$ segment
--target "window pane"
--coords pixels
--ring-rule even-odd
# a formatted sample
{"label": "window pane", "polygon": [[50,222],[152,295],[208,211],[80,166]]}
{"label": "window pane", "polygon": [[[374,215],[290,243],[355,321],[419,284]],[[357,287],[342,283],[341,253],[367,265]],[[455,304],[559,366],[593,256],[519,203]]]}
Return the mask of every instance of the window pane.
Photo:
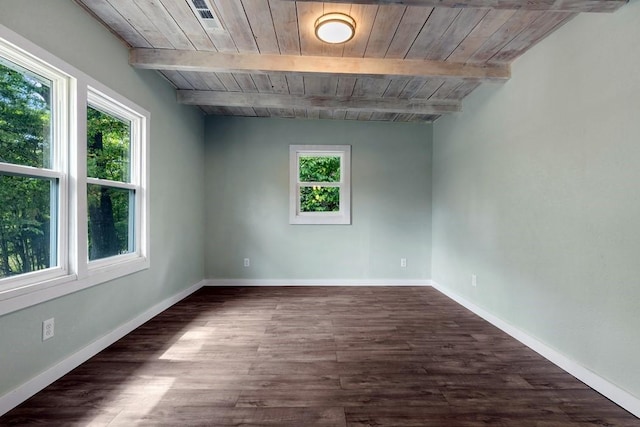
{"label": "window pane", "polygon": [[0,162],[43,168],[51,168],[51,81],[29,72],[14,64],[0,58]]}
{"label": "window pane", "polygon": [[127,253],[134,251],[133,232],[133,220],[134,198],[135,192],[131,190],[88,184],[88,237],[89,261]]}
{"label": "window pane", "polygon": [[0,278],[41,270],[57,265],[56,246],[57,248],[55,219],[57,198],[57,181],[53,180],[5,175],[0,175]]}
{"label": "window pane", "polygon": [[300,190],[300,206],[301,212],[338,212],[339,210],[340,189],[337,187],[328,187],[315,186],[311,187],[302,187]]}
{"label": "window pane", "polygon": [[340,182],[340,156],[301,156],[299,159],[300,168],[299,172],[300,182]]}
{"label": "window pane", "polygon": [[87,111],[87,173],[89,177],[125,182],[130,182],[130,139],[131,127],[130,123],[88,106]]}

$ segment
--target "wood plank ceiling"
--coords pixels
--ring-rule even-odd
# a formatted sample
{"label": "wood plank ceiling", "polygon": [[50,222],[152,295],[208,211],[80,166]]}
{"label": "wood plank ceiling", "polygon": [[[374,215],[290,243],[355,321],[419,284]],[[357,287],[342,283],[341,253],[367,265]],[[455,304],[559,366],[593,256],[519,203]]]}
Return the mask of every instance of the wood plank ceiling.
{"label": "wood plank ceiling", "polygon": [[[484,82],[499,84],[510,78],[510,63],[578,13],[614,12],[628,0],[336,0],[321,2],[300,0],[75,0],[131,47],[130,62],[134,67],[158,70],[175,86],[179,103],[198,105],[206,114],[225,115],[363,120],[432,122],[442,115],[460,111],[463,99]],[[356,33],[353,39],[341,45],[326,44],[315,37],[314,24],[317,18],[328,12],[343,12],[356,20]],[[204,4],[211,10],[214,20],[203,20],[197,7]]]}

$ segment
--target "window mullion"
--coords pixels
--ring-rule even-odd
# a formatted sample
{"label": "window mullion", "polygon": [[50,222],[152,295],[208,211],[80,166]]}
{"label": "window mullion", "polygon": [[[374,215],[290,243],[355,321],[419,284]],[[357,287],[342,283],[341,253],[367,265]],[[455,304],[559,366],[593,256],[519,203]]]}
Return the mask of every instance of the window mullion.
{"label": "window mullion", "polygon": [[70,196],[69,179],[69,158],[71,138],[73,131],[73,123],[75,100],[75,93],[74,80],[70,77],[56,79],[53,83],[53,102],[55,106],[52,119],[53,127],[52,138],[54,147],[52,160],[53,166],[61,175],[57,187],[57,196],[55,207],[52,202],[52,215],[56,214],[56,225],[57,241],[56,254],[59,266],[67,273],[71,271],[69,251],[70,243],[70,211],[69,200]]}
{"label": "window mullion", "polygon": [[81,278],[88,276],[88,268],[87,264],[88,256],[87,241],[88,237],[87,206],[87,185],[86,176],[87,172],[86,151],[86,141],[87,125],[86,121],[87,111],[86,101],[88,94],[86,81],[78,81],[75,110],[76,114],[76,122],[74,127],[76,131],[71,146],[71,172],[73,189],[70,204],[73,213],[70,223],[70,239],[73,245],[72,250],[72,266]]}
{"label": "window mullion", "polygon": [[339,187],[343,184],[340,182],[301,182],[298,184],[302,187],[312,187],[316,186],[323,187]]}

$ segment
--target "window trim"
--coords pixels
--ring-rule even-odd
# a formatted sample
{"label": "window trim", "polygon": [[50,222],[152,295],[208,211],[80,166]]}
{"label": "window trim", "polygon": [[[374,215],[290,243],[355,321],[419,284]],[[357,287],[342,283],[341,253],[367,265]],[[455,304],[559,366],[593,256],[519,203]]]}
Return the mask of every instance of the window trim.
{"label": "window trim", "polygon": [[[58,227],[58,266],[50,268],[0,279],[0,316],[9,313],[150,268],[149,251],[149,169],[150,115],[148,111],[11,30],[0,24],[0,55],[28,70],[50,78],[48,74],[42,74],[42,66],[64,77],[63,85],[56,88],[67,98],[63,101],[57,98],[51,121],[58,120],[63,125],[55,127],[51,137],[63,142],[55,147],[51,170],[18,165],[0,164],[0,170],[19,175],[58,179],[60,191],[57,214],[61,216]],[[137,168],[132,168],[132,175],[137,169],[136,196],[141,199],[136,207],[138,242],[135,253],[125,254],[94,261],[90,265],[87,254],[87,188],[86,147],[86,109],[91,90],[114,102],[121,110],[135,115],[139,123],[138,132],[141,144],[132,144],[132,150],[137,149]]]}
{"label": "window trim", "polygon": [[[290,177],[289,200],[289,223],[293,225],[311,225],[318,224],[351,225],[351,145],[289,145],[289,165]],[[299,179],[299,158],[304,155],[308,155],[321,157],[326,156],[337,156],[341,158],[340,165],[340,181],[336,183],[302,183]],[[340,210],[336,212],[300,212],[300,189],[314,184],[326,184],[323,186],[336,187],[340,188]]]}

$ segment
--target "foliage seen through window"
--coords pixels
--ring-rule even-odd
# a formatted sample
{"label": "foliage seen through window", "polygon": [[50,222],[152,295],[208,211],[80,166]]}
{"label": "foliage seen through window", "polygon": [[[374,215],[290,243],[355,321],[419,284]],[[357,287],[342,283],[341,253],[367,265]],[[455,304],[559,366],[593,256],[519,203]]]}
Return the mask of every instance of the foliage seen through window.
{"label": "foliage seen through window", "polygon": [[301,186],[300,193],[300,208],[301,212],[338,212],[340,209],[340,189],[337,187],[322,185],[324,183],[335,183],[340,182],[340,157],[336,156],[300,156],[299,161],[299,175],[301,183],[314,183],[314,185]]}
{"label": "foliage seen through window", "polygon": [[[55,265],[55,227],[51,225],[52,207],[57,199],[57,180],[0,173],[0,278],[45,269]],[[13,63],[0,63],[0,162],[39,168],[49,168],[51,164],[51,82],[24,70]]]}
{"label": "foliage seen through window", "polygon": [[[89,259],[94,260],[131,252],[133,251],[131,214],[133,207],[133,190],[115,188],[106,184],[104,185],[89,184],[87,193],[88,213],[88,235]],[[94,108],[87,107],[87,171],[89,177],[118,182],[130,182],[130,151],[131,127],[129,123]]]}

